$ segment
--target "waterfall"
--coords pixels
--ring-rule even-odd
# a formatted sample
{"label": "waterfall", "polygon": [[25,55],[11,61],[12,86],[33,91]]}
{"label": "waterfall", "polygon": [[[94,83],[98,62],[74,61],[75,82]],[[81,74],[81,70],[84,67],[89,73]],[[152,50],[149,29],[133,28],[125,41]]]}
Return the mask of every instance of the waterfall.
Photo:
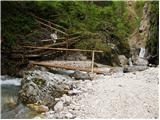
{"label": "waterfall", "polygon": [[131,58],[129,58],[129,66],[133,66],[133,64]]}
{"label": "waterfall", "polygon": [[140,58],[144,58],[145,52],[145,48],[141,48],[140,51],[139,56]]}

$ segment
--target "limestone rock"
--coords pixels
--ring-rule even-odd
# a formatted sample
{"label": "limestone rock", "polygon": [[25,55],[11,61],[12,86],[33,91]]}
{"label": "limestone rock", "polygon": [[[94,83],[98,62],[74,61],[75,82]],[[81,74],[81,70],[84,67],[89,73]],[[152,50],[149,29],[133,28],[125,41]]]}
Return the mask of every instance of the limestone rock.
{"label": "limestone rock", "polygon": [[140,58],[138,57],[136,61],[133,63],[139,66],[147,66],[148,65],[148,61],[142,58]]}
{"label": "limestone rock", "polygon": [[65,93],[62,98],[61,96],[61,98],[62,102],[67,105],[69,105],[71,102],[72,98],[71,97],[66,95]]}
{"label": "limestone rock", "polygon": [[63,110],[63,103],[64,102],[60,101],[54,106],[54,111],[57,112],[59,112]]}
{"label": "limestone rock", "polygon": [[41,117],[37,116],[32,119],[41,119]]}
{"label": "limestone rock", "polygon": [[69,119],[72,119],[73,117],[74,116],[70,113],[66,113],[68,114],[65,114],[65,117]]}
{"label": "limestone rock", "polygon": [[91,80],[91,78],[89,74],[84,72],[76,71],[74,73],[69,76],[76,78],[74,79],[78,80]]}
{"label": "limestone rock", "polygon": [[49,107],[52,107],[56,102],[55,103],[55,98],[61,97],[63,93],[64,94],[67,93],[68,89],[69,91],[72,85],[72,80],[71,78],[69,79],[65,77],[62,75],[53,74],[48,72],[42,71],[31,71],[27,73],[26,73],[25,77],[22,80],[21,89],[19,93],[19,98],[21,101],[22,102],[26,104],[32,104],[37,103],[40,105],[45,105]]}
{"label": "limestone rock", "polygon": [[41,105],[31,104],[27,104],[28,107],[33,110],[39,113],[41,113],[49,111],[49,108],[47,106]]}
{"label": "limestone rock", "polygon": [[133,67],[130,66],[125,68],[124,67],[124,72],[129,72],[142,71],[147,69],[149,67],[145,66],[131,66]]}
{"label": "limestone rock", "polygon": [[120,55],[118,56],[121,66],[124,66],[128,64],[128,60],[124,55]]}
{"label": "limestone rock", "polygon": [[79,94],[83,92],[82,91],[75,89],[68,91],[68,94],[73,95]]}

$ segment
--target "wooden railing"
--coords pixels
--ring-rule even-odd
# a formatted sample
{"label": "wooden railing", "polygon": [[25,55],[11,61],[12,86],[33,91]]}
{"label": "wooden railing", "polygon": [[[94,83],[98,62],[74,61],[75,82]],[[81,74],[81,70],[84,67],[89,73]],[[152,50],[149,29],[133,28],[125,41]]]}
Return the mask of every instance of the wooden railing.
{"label": "wooden railing", "polygon": [[[102,73],[102,72],[94,70],[94,59],[96,51],[97,53],[101,53],[104,51],[96,50],[91,50],[75,49],[69,49],[69,43],[73,43],[79,39],[81,37],[79,36],[75,36],[74,35],[76,34],[72,34],[72,35],[67,33],[67,29],[62,26],[59,25],[49,21],[41,18],[37,16],[33,15],[31,15],[35,17],[37,22],[41,25],[50,28],[48,29],[54,30],[64,35],[63,36],[62,38],[65,40],[62,42],[41,46],[24,46],[24,48],[33,49],[35,49],[32,51],[45,50],[49,50],[49,52],[43,52],[43,54],[48,53],[50,53],[50,51],[66,51],[67,54],[67,51],[82,52],[91,52],[92,54],[92,58],[91,67],[90,71],[89,69],[77,69],[80,70],[85,71],[93,73],[93,72]],[[32,64],[42,65],[45,66],[50,67],[48,66],[53,67],[61,67],[61,66],[47,64],[35,62],[32,61]],[[57,46],[57,47],[62,45],[66,45],[65,47],[67,48],[52,48],[56,46]],[[62,68],[71,69],[73,69],[74,70],[78,68],[70,67],[67,66]],[[46,39],[48,40],[43,40],[44,43],[44,41],[48,41],[51,39]],[[33,55],[29,55],[28,57],[35,56]],[[74,36],[73,38],[72,36]]]}

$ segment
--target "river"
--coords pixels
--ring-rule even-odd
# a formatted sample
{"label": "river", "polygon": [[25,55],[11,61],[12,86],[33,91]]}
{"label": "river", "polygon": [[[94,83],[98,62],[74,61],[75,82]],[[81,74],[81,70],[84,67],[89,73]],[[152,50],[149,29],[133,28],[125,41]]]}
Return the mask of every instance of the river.
{"label": "river", "polygon": [[21,82],[21,78],[13,78],[9,76],[5,75],[6,76],[1,76],[1,82],[0,80],[1,88],[1,118],[4,119],[27,119],[35,117],[37,114],[36,112],[31,110],[27,107],[22,104],[22,103],[18,101],[18,91],[20,90]]}

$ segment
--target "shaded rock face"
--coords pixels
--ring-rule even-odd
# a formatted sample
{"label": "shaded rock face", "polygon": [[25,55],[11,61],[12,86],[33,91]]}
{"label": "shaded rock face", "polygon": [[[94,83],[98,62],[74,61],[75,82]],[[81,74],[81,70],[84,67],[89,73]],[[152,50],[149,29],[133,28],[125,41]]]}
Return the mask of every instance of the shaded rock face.
{"label": "shaded rock face", "polygon": [[67,91],[71,88],[72,80],[69,76],[68,78],[61,75],[53,74],[48,72],[42,71],[31,71],[27,73],[26,72],[24,79],[23,77],[22,82],[21,89],[19,93],[19,98],[23,103],[28,104],[34,104],[36,103],[40,105],[45,105],[49,107],[51,107],[56,103],[54,99],[57,97],[61,97],[63,95],[61,94],[67,93]]}
{"label": "shaded rock face", "polygon": [[23,77],[23,70],[24,72],[27,67],[29,63],[28,59],[24,59],[20,58],[16,59],[14,58],[14,54],[12,54],[2,53],[1,62],[1,67],[4,69],[1,69],[1,73],[2,75],[6,75],[6,74],[11,76],[22,77]]}
{"label": "shaded rock face", "polygon": [[139,32],[140,33],[142,46],[140,47],[145,47],[146,46],[146,42],[148,38],[150,25],[150,22],[149,22],[151,18],[150,11],[150,5],[146,2],[143,8],[143,15],[140,23]]}
{"label": "shaded rock face", "polygon": [[[147,44],[148,37],[150,34],[150,19],[152,19],[151,16],[151,12],[150,14],[151,9],[150,4],[149,2],[145,2],[143,9],[143,13],[141,19],[139,27],[137,28],[133,34],[131,34],[131,38],[129,40],[131,55],[132,60],[135,65],[141,65],[143,66],[148,64],[148,63],[145,59],[141,59],[137,58],[142,56],[139,55],[141,49],[144,48],[145,50],[145,55],[141,58],[146,58],[144,57],[148,56],[148,48],[146,46],[146,42]],[[144,65],[143,63],[144,61]]]}

